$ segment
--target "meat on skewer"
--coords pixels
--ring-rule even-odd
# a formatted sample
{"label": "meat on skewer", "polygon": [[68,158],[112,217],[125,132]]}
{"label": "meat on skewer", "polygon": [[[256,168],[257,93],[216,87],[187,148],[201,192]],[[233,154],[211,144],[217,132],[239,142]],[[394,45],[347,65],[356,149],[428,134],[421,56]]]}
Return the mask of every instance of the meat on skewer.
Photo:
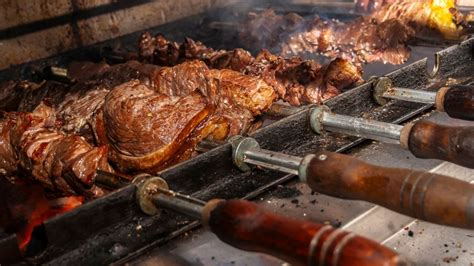
{"label": "meat on skewer", "polygon": [[[51,82],[36,84],[23,82],[17,83],[8,82],[3,85],[12,93],[1,95],[4,100],[1,107],[5,110],[24,111],[7,113],[5,117],[40,117],[38,110],[48,110],[49,122],[30,125],[38,132],[45,132],[54,138],[38,146],[37,138],[43,140],[45,136],[32,134],[30,142],[37,147],[47,147],[45,154],[48,160],[61,162],[67,165],[57,173],[42,165],[43,157],[15,161],[16,168],[6,171],[5,176],[9,176],[20,170],[43,182],[45,186],[66,194],[76,193],[94,196],[103,192],[93,184],[95,169],[106,168],[111,171],[106,159],[119,171],[128,172],[144,171],[152,173],[190,157],[197,143],[205,138],[221,140],[229,136],[248,132],[256,116],[263,114],[278,97],[292,99],[293,104],[322,100],[317,95],[311,99],[310,90],[305,90],[305,85],[310,89],[313,82],[317,93],[321,84],[337,95],[339,87],[349,86],[357,76],[348,71],[348,77],[341,76],[344,61],[334,61],[331,65],[323,67],[311,61],[305,61],[295,58],[290,60],[275,56],[264,50],[256,59],[244,50],[221,53],[210,70],[203,53],[205,46],[187,38],[188,57],[198,57],[202,60],[185,60],[171,67],[150,65],[133,61],[111,66],[104,64],[83,63],[71,65],[67,73],[76,83],[67,85]],[[67,168],[87,160],[74,160],[92,153],[88,158],[97,164],[89,162],[90,168],[83,166],[83,172],[66,175]],[[6,151],[13,151],[8,158],[18,158],[22,153],[16,142],[5,146]],[[9,122],[5,122],[5,131],[17,132],[9,126]],[[48,109],[42,104],[43,100],[53,107]],[[30,135],[20,132],[25,139]],[[91,144],[101,146],[95,148]]]}
{"label": "meat on skewer", "polygon": [[92,147],[83,137],[72,135],[67,135],[57,130],[56,120],[52,109],[41,103],[34,111],[29,113],[21,112],[12,112],[6,113],[4,118],[0,122],[0,174],[7,178],[14,176],[23,176],[22,172],[38,181],[45,187],[59,195],[66,195],[79,194],[89,197],[99,197],[105,192],[94,184],[97,169],[108,171],[114,171],[107,162],[107,150],[106,146],[98,147]]}
{"label": "meat on skewer", "polygon": [[322,54],[332,58],[338,57],[350,60],[356,63],[362,63],[380,61],[393,64],[400,64],[405,62],[411,54],[407,44],[417,38],[433,40],[435,38],[440,39],[457,40],[468,31],[467,18],[456,9],[454,0],[428,1],[406,0],[400,0],[378,1],[359,1],[358,8],[375,9],[372,14],[346,23],[335,20],[328,20],[317,17],[306,19],[294,13],[283,15],[278,15],[272,10],[266,10],[260,13],[250,13],[248,19],[239,27],[241,42],[248,47],[267,48],[284,56],[296,55],[307,52]]}
{"label": "meat on skewer", "polygon": [[347,60],[341,59],[335,59],[324,67],[311,60],[304,60],[296,57],[288,59],[272,54],[265,49],[254,58],[249,52],[242,49],[236,49],[229,51],[212,49],[187,37],[182,45],[168,40],[162,35],[152,36],[148,33],[144,33],[141,37],[139,44],[140,48],[140,60],[146,62],[165,66],[174,65],[191,60],[201,60],[214,69],[229,69],[260,78],[273,87],[279,98],[297,106],[302,104],[317,103],[334,96],[344,90],[353,86],[362,80],[361,75],[361,69]]}
{"label": "meat on skewer", "polygon": [[[183,63],[174,67],[157,69],[141,80],[136,79],[111,89],[102,83],[88,82],[80,90],[77,84],[66,93],[54,95],[55,90],[44,84],[31,92],[28,88],[21,94],[36,96],[19,99],[19,107],[31,106],[40,99],[47,100],[50,96],[55,104],[58,127],[69,134],[78,134],[86,136],[90,143],[109,146],[109,160],[122,171],[131,172],[140,170],[152,172],[190,157],[197,143],[205,137],[221,140],[229,136],[247,132],[255,118],[269,108],[276,98],[275,93],[270,86],[260,79],[230,70],[209,70],[205,64],[197,60]],[[64,92],[68,89],[63,87]]]}
{"label": "meat on skewer", "polygon": [[305,53],[316,53],[325,55],[331,58],[339,57],[359,64],[368,62],[381,61],[393,64],[400,64],[407,60],[410,51],[407,45],[414,33],[412,29],[395,19],[380,21],[375,21],[369,18],[361,18],[348,23],[324,19],[318,17],[308,20],[300,18],[296,24],[294,17],[299,15],[292,13],[284,16],[278,15],[271,9],[258,14],[252,12],[249,19],[241,29],[240,34],[242,43],[248,46],[266,47],[285,56],[290,56]]}

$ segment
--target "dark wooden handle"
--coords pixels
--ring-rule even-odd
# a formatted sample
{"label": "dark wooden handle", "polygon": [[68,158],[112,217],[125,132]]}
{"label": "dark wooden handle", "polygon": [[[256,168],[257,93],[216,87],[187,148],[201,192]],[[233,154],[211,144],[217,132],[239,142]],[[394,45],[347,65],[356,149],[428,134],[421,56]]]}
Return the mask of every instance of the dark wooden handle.
{"label": "dark wooden handle", "polygon": [[342,198],[367,201],[410,216],[430,222],[458,227],[474,229],[474,185],[454,178],[428,172],[424,172],[405,169],[390,168],[372,165],[347,155],[328,152],[322,152],[315,155],[306,167],[306,179],[309,186],[315,191],[333,196]]}
{"label": "dark wooden handle", "polygon": [[407,143],[402,145],[407,147],[413,154],[419,158],[425,158],[438,159],[451,162],[460,165],[470,168],[474,168],[474,127],[453,127],[445,126],[424,120],[422,120],[415,123],[408,132],[408,136]]}
{"label": "dark wooden handle", "polygon": [[437,95],[436,104],[437,109],[441,111],[445,111],[450,117],[474,121],[474,86],[453,85],[455,86],[441,88]]}
{"label": "dark wooden handle", "polygon": [[265,210],[253,203],[242,200],[229,200],[219,202],[213,205],[205,221],[212,231],[223,241],[233,246],[244,250],[265,253],[277,257],[295,265],[405,265],[404,260],[393,251],[371,240],[329,226],[277,215]]}

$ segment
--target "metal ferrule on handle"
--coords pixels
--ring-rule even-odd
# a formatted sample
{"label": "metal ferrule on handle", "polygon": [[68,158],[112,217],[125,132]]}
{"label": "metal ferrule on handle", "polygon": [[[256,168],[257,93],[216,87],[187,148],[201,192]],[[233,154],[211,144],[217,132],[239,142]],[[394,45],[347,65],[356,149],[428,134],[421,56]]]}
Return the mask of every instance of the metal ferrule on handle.
{"label": "metal ferrule on handle", "polygon": [[183,195],[177,192],[169,190],[167,183],[160,177],[150,177],[138,185],[137,194],[137,201],[143,212],[144,212],[150,215],[156,215],[160,213],[160,208],[170,209],[181,214],[197,219],[201,219],[204,206],[206,205],[206,202],[200,200],[187,195]]}
{"label": "metal ferrule on handle", "polygon": [[400,144],[401,129],[404,127],[399,125],[360,118],[342,115],[334,114],[325,106],[319,106],[310,110],[310,122],[313,130],[319,134],[321,134],[327,131],[357,136],[394,144]]}

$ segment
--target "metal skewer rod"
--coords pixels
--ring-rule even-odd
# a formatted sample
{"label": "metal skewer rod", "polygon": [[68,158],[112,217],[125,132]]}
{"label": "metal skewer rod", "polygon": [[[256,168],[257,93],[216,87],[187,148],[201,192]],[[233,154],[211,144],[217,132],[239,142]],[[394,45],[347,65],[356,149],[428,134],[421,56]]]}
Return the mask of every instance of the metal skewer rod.
{"label": "metal skewer rod", "polygon": [[436,102],[437,92],[433,91],[421,90],[417,90],[405,88],[394,86],[392,82],[389,78],[385,77],[380,77],[376,83],[374,88],[373,95],[376,102],[381,105],[384,105],[388,103],[388,99],[393,99],[405,101],[421,103],[428,104],[435,104]]}
{"label": "metal skewer rod", "polygon": [[303,158],[284,154],[276,154],[270,151],[261,149],[250,148],[244,152],[244,162],[283,172],[291,174],[298,175],[299,167],[301,163],[302,159]]}
{"label": "metal skewer rod", "polygon": [[404,148],[410,150],[417,158],[425,158],[445,160],[465,167],[474,168],[474,127],[451,127],[437,124],[426,120],[422,120],[402,126],[394,124],[336,114],[332,113],[328,107],[324,106],[320,106],[310,109],[310,122],[311,126],[316,133],[321,134],[327,131],[362,137],[380,141],[387,143],[399,144]]}
{"label": "metal skewer rod", "polygon": [[325,131],[335,132],[367,138],[387,143],[400,144],[401,133],[403,126],[390,123],[382,122],[360,118],[343,115],[340,115],[330,112],[330,109],[325,106],[320,106],[311,110],[310,118],[312,127],[318,134],[322,134]]}
{"label": "metal skewer rod", "polygon": [[[365,265],[379,265],[398,266],[407,264],[406,260],[393,251],[373,241],[342,230],[333,228],[329,225],[325,225],[283,216],[270,212],[251,202],[243,200],[227,200],[215,199],[207,202],[169,190],[167,183],[159,177],[152,177],[138,184],[136,197],[139,205],[144,212],[150,215],[158,215],[162,207],[199,220],[221,240],[237,248],[249,251],[262,252],[279,258],[296,265],[329,265],[352,265],[356,264]],[[333,249],[317,248],[318,244],[328,247],[332,245],[338,247]]]}
{"label": "metal skewer rod", "polygon": [[404,88],[394,87],[393,87],[383,93],[381,97],[387,98],[407,101],[421,103],[430,104],[434,104],[436,101],[436,97],[437,93],[436,92],[428,91],[417,90]]}
{"label": "metal skewer rod", "polygon": [[155,205],[174,210],[179,213],[196,219],[201,219],[204,206],[206,205],[206,202],[200,200],[192,197],[188,195],[184,195],[174,191],[158,188],[156,188],[157,193],[153,196],[153,201]]}
{"label": "metal skewer rod", "polygon": [[389,78],[383,77],[378,80],[375,86],[373,93],[374,100],[381,105],[385,105],[388,101],[387,99],[391,99],[428,104],[434,104],[437,110],[441,112],[446,112],[450,117],[474,121],[474,86],[454,85],[440,88],[437,92],[422,90],[417,90],[406,88],[402,88],[394,86]]}
{"label": "metal skewer rod", "polygon": [[[307,184],[314,191],[324,194],[341,198],[367,201],[410,216],[435,223],[465,228],[474,228],[474,185],[457,179],[441,175],[407,169],[388,168],[369,164],[347,155],[324,151],[302,157],[292,156],[277,152],[261,149],[257,141],[252,138],[237,137],[230,140],[233,148],[233,160],[235,165],[245,172],[251,170],[249,164],[298,175],[301,181]],[[457,215],[444,215],[447,207]],[[444,195],[441,199],[440,194]]]}

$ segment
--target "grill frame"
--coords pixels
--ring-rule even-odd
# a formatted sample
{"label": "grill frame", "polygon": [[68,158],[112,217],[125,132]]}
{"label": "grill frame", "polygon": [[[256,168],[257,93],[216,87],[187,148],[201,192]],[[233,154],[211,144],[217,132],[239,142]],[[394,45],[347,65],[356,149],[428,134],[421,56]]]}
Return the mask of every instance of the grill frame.
{"label": "grill frame", "polygon": [[[83,205],[71,211],[48,220],[35,232],[47,237],[48,245],[47,250],[25,259],[30,262],[58,264],[67,263],[108,263],[128,259],[168,240],[198,225],[187,218],[167,212],[163,213],[161,217],[149,217],[142,213],[135,203],[135,185],[130,185],[106,196]],[[252,198],[269,189],[295,177],[270,170],[257,169],[248,173],[241,172],[233,165],[230,144],[225,144],[180,164],[174,166],[159,173],[169,184],[171,189],[205,200],[217,197],[226,198]],[[321,150],[344,152],[365,141],[364,139],[330,134],[319,136],[312,132],[308,119],[308,109],[312,106],[305,106],[299,112],[282,119],[255,132],[251,136],[257,140],[262,148],[298,156]],[[392,80],[395,86],[421,89],[431,82],[432,78],[444,78],[470,72],[474,67],[474,38],[438,52],[435,56],[435,66],[433,70],[428,69],[428,59],[423,59],[385,75]],[[401,123],[431,108],[431,105],[392,101],[387,106],[378,106],[372,98],[373,79],[324,103],[337,113],[354,116],[363,116],[386,122]],[[88,48],[70,52],[9,69],[0,73],[0,78],[24,78],[35,79],[35,73],[42,73],[42,69],[49,65],[63,65],[69,61],[84,58],[100,58],[104,56],[103,49],[118,40],[113,40]],[[166,32],[178,25],[189,25],[189,20],[201,20],[202,14],[160,27],[150,32]],[[16,243],[16,237],[10,235],[0,239],[0,249]],[[132,45],[140,33],[135,33],[119,39],[128,45]],[[4,259],[3,255],[12,255],[0,251],[0,262]],[[180,36],[172,36],[176,40]]]}

